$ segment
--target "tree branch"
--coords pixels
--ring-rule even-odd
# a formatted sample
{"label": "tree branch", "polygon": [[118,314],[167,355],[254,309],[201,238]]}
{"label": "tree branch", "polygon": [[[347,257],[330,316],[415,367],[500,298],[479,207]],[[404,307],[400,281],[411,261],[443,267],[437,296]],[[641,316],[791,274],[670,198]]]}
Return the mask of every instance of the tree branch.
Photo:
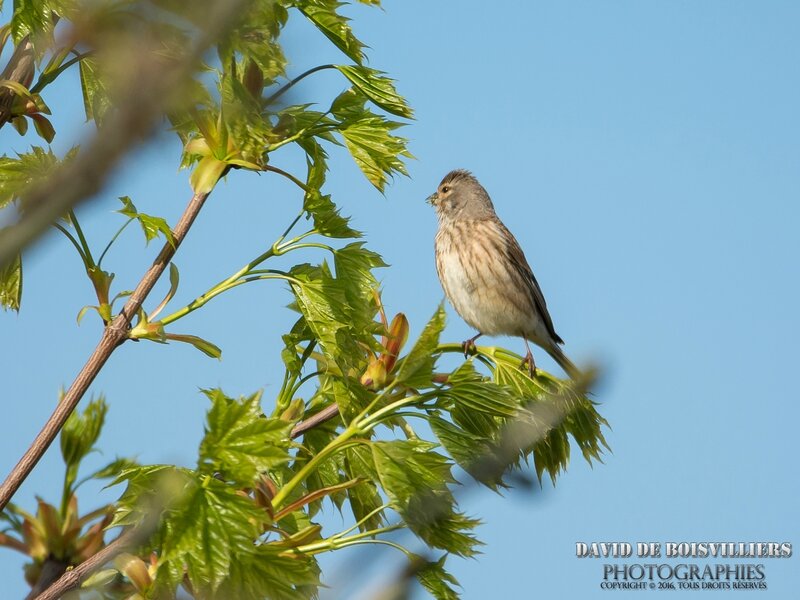
{"label": "tree branch", "polygon": [[[34,75],[34,64],[33,47],[29,36],[24,36],[16,47],[6,66],[0,75],[0,79],[13,81],[21,84],[27,88],[30,84]],[[11,120],[11,107],[17,94],[13,90],[6,88],[0,88],[0,128]]]}
{"label": "tree branch", "polygon": [[339,414],[338,404],[334,403],[305,420],[298,422],[292,430],[290,435],[293,440],[307,431],[326,421],[330,420]]}
{"label": "tree branch", "polygon": [[144,275],[121,311],[105,329],[99,343],[34,441],[0,487],[0,510],[3,509],[54,440],[60,430],[116,347],[127,339],[128,331],[132,319],[155,284],[164,271],[182,242],[208,196],[207,192],[193,196],[173,231],[174,244],[166,242],[150,268]]}
{"label": "tree branch", "polygon": [[57,600],[70,590],[78,586],[91,572],[105,564],[122,552],[125,548],[134,544],[139,535],[138,529],[129,529],[94,555],[76,567],[67,571],[43,592],[34,598],[34,600]]}

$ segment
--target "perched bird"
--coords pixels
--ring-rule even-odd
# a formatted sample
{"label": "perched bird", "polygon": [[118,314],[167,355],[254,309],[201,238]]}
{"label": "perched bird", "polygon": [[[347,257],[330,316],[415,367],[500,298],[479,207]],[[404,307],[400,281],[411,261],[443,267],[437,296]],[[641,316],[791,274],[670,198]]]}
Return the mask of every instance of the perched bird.
{"label": "perched bird", "polygon": [[478,334],[462,343],[465,355],[474,350],[476,339],[482,335],[508,335],[524,338],[527,354],[521,366],[527,365],[532,377],[535,373],[535,363],[528,342],[533,342],[549,353],[572,379],[581,374],[558,346],[564,342],[556,333],[541,290],[518,242],[498,217],[487,191],[469,171],[455,170],[446,175],[428,201],[437,211],[438,229],[435,239],[435,254],[438,276],[447,297],[457,312]]}

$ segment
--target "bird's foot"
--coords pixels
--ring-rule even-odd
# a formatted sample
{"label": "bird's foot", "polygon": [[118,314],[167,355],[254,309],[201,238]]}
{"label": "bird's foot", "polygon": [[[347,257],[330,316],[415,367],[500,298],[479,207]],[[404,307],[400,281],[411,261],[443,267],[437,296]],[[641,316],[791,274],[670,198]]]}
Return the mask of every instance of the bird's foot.
{"label": "bird's foot", "polygon": [[536,367],[532,352],[528,349],[526,356],[521,363],[519,368],[521,369],[527,366],[529,374],[532,380],[536,374]]}
{"label": "bird's foot", "polygon": [[465,358],[471,355],[475,355],[477,352],[477,350],[475,342],[481,334],[479,334],[471,338],[462,342],[462,348]]}

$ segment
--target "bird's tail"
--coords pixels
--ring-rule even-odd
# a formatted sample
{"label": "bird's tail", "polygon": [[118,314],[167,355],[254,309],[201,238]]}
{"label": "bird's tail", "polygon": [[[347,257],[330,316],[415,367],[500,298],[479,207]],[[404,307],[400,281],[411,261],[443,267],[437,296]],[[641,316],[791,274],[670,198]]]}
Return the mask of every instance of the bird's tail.
{"label": "bird's tail", "polygon": [[546,349],[551,356],[571,379],[576,381],[582,378],[582,373],[576,366],[564,353],[560,346],[553,344],[548,348]]}

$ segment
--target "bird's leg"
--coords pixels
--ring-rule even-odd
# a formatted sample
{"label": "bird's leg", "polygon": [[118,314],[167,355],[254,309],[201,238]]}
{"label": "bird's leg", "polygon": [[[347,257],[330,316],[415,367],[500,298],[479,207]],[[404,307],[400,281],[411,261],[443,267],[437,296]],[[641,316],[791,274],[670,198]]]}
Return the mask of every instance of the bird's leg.
{"label": "bird's leg", "polygon": [[531,379],[535,376],[536,372],[536,368],[534,359],[527,339],[523,337],[527,351],[526,356],[520,364],[520,369],[528,365],[528,369]]}
{"label": "bird's leg", "polygon": [[476,346],[475,341],[484,334],[479,333],[471,338],[462,342],[462,349],[466,358],[471,354],[476,354]]}

